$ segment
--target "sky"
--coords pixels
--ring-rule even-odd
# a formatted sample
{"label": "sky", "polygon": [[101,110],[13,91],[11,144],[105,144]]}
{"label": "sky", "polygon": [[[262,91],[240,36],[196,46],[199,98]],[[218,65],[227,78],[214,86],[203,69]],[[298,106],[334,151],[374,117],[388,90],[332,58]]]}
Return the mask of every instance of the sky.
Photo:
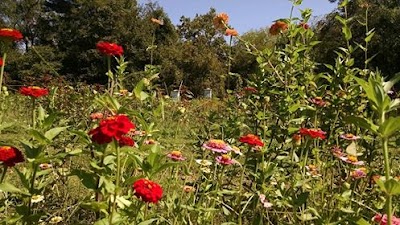
{"label": "sky", "polygon": [[[158,0],[159,5],[163,7],[165,11],[175,25],[179,23],[181,15],[192,18],[197,14],[204,14],[208,12],[211,7],[216,8],[217,13],[224,12],[230,16],[229,24],[241,33],[247,32],[252,29],[256,29],[269,26],[276,19],[289,17],[292,4],[289,0]],[[313,14],[312,18],[315,16],[319,18],[333,10],[337,4],[331,3],[327,0],[303,0],[302,5],[294,9],[294,16],[300,16],[299,9],[310,8],[313,10]],[[157,0],[139,0],[140,3],[144,3]]]}

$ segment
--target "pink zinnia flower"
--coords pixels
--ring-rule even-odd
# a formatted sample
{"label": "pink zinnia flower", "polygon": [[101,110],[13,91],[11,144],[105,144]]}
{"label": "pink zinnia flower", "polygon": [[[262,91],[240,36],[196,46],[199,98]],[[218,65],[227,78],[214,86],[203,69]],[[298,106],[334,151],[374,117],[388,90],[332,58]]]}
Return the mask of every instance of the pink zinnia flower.
{"label": "pink zinnia flower", "polygon": [[223,153],[223,154],[227,153],[232,150],[232,148],[222,140],[215,139],[211,139],[202,145],[202,147],[210,150],[217,153]]}
{"label": "pink zinnia flower", "polygon": [[326,104],[326,102],[321,98],[323,97],[315,97],[311,99],[310,98],[310,102],[320,107],[324,107]]}
{"label": "pink zinnia flower", "polygon": [[362,161],[358,161],[357,156],[349,155],[345,156],[338,157],[341,159],[341,160],[347,163],[349,163],[355,165],[364,165],[364,162]]}
{"label": "pink zinnia flower", "polygon": [[362,137],[354,135],[350,133],[346,133],[348,134],[344,134],[340,135],[340,138],[347,140],[351,140],[352,141],[360,139]]}
{"label": "pink zinnia flower", "polygon": [[[387,216],[386,214],[382,216],[382,214],[377,214],[371,219],[375,222],[379,223],[379,225],[387,225]],[[400,225],[400,218],[396,218],[395,216],[392,216],[392,225]]]}
{"label": "pink zinnia flower", "polygon": [[340,158],[346,156],[345,152],[344,154],[342,150],[339,146],[335,146],[333,147],[332,147],[331,151],[334,156]]}
{"label": "pink zinnia flower", "polygon": [[181,155],[183,154],[179,151],[172,151],[171,153],[167,154],[167,157],[175,161],[184,161],[186,158]]}
{"label": "pink zinnia flower", "polygon": [[236,162],[232,159],[231,158],[229,155],[223,154],[225,155],[218,156],[217,155],[216,160],[219,164],[226,165],[230,165]]}
{"label": "pink zinnia flower", "polygon": [[352,171],[350,175],[352,178],[357,179],[363,178],[366,177],[367,173],[367,172],[366,168],[362,167],[363,168],[358,168]]}

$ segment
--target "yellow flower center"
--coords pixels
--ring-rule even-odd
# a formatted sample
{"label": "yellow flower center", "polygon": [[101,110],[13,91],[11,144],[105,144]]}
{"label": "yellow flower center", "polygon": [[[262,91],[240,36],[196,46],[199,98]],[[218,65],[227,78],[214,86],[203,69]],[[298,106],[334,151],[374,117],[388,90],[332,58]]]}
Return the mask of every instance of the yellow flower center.
{"label": "yellow flower center", "polygon": [[350,162],[358,162],[358,160],[356,156],[350,155],[347,157]]}
{"label": "yellow flower center", "polygon": [[221,156],[221,157],[223,161],[227,161],[231,159],[232,158],[228,155],[225,154]]}
{"label": "yellow flower center", "polygon": [[221,149],[225,148],[226,144],[223,140],[221,140],[213,139],[209,141],[208,145],[213,148]]}
{"label": "yellow flower center", "polygon": [[181,157],[182,155],[183,154],[179,151],[175,150],[176,151],[172,151],[171,154],[173,156],[177,157]]}
{"label": "yellow flower center", "polygon": [[348,138],[353,138],[355,136],[353,134],[349,133],[350,134],[345,134],[345,137]]}

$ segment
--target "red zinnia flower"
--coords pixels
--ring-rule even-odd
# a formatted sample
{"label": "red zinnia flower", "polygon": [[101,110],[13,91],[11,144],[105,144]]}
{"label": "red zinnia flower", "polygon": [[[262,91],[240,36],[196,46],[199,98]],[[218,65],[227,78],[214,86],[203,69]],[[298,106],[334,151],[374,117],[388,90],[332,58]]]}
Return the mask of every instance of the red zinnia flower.
{"label": "red zinnia flower", "polygon": [[158,184],[150,180],[143,178],[138,180],[133,183],[133,188],[135,196],[146,202],[156,203],[161,199],[163,194],[163,190],[161,186]]}
{"label": "red zinnia flower", "polygon": [[28,96],[32,97],[37,98],[48,95],[48,90],[46,88],[42,88],[34,86],[30,86],[26,87],[21,87],[19,91],[21,95]]}
{"label": "red zinnia flower", "polygon": [[269,33],[272,35],[276,35],[280,33],[282,30],[282,32],[288,29],[288,24],[282,21],[276,21],[270,28]]}
{"label": "red zinnia flower", "polygon": [[118,142],[120,147],[125,146],[134,146],[135,144],[134,140],[130,137],[126,136],[122,136]]}
{"label": "red zinnia flower", "polygon": [[0,31],[0,40],[13,41],[18,41],[22,39],[23,37],[23,36],[20,32],[20,31],[14,29],[6,28],[1,28]]}
{"label": "red zinnia flower", "polygon": [[304,128],[300,128],[299,133],[303,136],[308,136],[314,139],[316,138],[325,139],[326,137],[326,132],[323,131],[319,129],[312,129]]}
{"label": "red zinnia flower", "polygon": [[21,152],[17,149],[13,147],[7,146],[1,146],[0,149],[0,162],[4,165],[11,167],[15,166],[16,163],[24,162],[24,158]]}
{"label": "red zinnia flower", "polygon": [[120,46],[114,43],[99,41],[96,45],[96,47],[100,54],[106,55],[109,56],[120,56],[122,55],[124,50],[123,50],[122,46]]}
{"label": "red zinnia flower", "polygon": [[92,135],[92,141],[96,142],[98,144],[105,144],[111,142],[113,138],[117,140],[118,142],[122,137],[122,136],[126,134],[131,130],[135,128],[135,126],[129,119],[126,115],[115,115],[102,120],[97,128],[93,129],[89,132],[89,135]]}
{"label": "red zinnia flower", "polygon": [[264,144],[259,137],[253,134],[247,134],[247,135],[240,137],[239,141],[243,143],[246,143],[253,146],[258,146],[263,147],[264,145]]}
{"label": "red zinnia flower", "polygon": [[0,58],[0,66],[3,66],[4,63],[2,58]]}

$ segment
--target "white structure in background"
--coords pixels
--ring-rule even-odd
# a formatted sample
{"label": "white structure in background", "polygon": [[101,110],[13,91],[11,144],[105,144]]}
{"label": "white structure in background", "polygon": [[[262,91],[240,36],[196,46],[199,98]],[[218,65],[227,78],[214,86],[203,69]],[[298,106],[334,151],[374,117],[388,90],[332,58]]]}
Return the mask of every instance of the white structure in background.
{"label": "white structure in background", "polygon": [[203,94],[204,98],[211,99],[212,97],[212,89],[208,88],[206,88],[205,90],[204,88]]}
{"label": "white structure in background", "polygon": [[180,101],[180,93],[178,89],[174,89],[176,90],[171,91],[171,98],[176,101]]}

